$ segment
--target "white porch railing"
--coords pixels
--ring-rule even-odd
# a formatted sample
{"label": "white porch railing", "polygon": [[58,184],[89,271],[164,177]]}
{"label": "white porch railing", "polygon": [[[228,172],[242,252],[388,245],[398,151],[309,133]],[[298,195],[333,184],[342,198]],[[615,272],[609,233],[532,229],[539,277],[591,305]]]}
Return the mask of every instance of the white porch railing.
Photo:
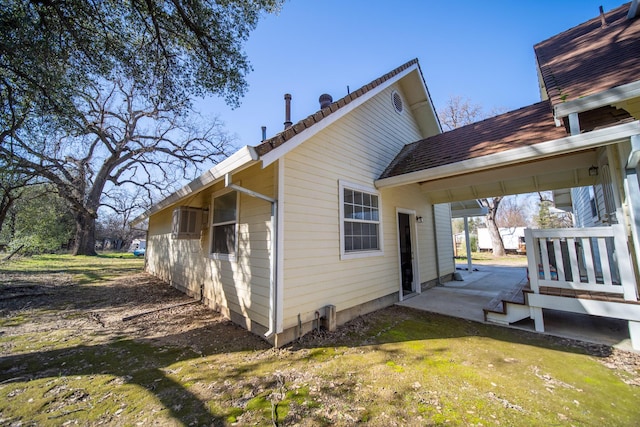
{"label": "white porch railing", "polygon": [[622,225],[615,225],[607,227],[573,228],[561,229],[525,229],[525,237],[527,252],[530,285],[533,293],[539,293],[540,287],[567,289],[579,291],[611,293],[630,301],[636,301],[638,297],[635,278],[627,244],[626,234]]}
{"label": "white porch railing", "polygon": [[525,236],[531,292],[527,294],[526,300],[537,331],[544,332],[543,309],[551,309],[627,320],[633,349],[640,350],[640,306],[632,263],[629,252],[625,230],[620,224],[608,227],[596,227],[580,229],[557,229],[541,230],[525,229]]}

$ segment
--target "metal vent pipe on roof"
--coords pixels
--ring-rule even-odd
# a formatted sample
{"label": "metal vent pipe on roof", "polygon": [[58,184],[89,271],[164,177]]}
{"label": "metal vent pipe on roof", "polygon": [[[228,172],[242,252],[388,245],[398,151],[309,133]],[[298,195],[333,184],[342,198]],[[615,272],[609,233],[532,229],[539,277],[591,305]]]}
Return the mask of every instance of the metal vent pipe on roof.
{"label": "metal vent pipe on roof", "polygon": [[265,141],[266,139],[266,126],[262,126],[261,129],[262,134],[261,134],[262,136],[261,141]]}
{"label": "metal vent pipe on roof", "polygon": [[607,24],[603,8],[603,6],[599,6],[600,17],[601,21],[601,27],[603,28],[607,26]]}
{"label": "metal vent pipe on roof", "polygon": [[285,116],[284,129],[285,129],[289,128],[292,124],[291,119],[291,101],[292,97],[291,94],[286,94],[284,95],[285,105]]}

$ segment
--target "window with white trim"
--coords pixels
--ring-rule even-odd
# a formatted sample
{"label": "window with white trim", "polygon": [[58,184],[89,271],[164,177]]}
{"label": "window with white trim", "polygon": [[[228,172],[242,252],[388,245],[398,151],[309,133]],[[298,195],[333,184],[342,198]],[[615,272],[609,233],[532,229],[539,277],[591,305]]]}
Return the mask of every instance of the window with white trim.
{"label": "window with white trim", "polygon": [[340,182],[341,242],[341,253],[348,258],[350,255],[381,254],[381,237],[380,204],[379,194],[374,190],[366,189],[360,186]]}
{"label": "window with white trim", "polygon": [[237,201],[237,192],[231,191],[214,198],[212,203],[211,228],[211,255],[216,258],[234,260],[237,252],[237,214],[238,210]]}

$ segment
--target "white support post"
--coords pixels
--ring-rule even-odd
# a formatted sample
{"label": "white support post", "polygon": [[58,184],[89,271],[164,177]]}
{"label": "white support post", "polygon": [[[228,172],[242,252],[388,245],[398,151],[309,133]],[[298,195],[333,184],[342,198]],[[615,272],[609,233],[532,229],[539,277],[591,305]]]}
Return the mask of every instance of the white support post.
{"label": "white support post", "polygon": [[533,234],[533,230],[528,227],[525,231],[525,242],[527,254],[529,280],[531,289],[535,293],[539,293],[539,287],[538,282],[539,278],[538,274],[539,252],[539,247],[537,243],[537,239],[534,239]]}
{"label": "white support post", "polygon": [[618,266],[620,275],[620,279],[623,287],[624,297],[625,300],[636,301],[638,298],[634,271],[632,269],[632,265],[627,244],[626,233],[624,228],[625,227],[619,224],[612,225],[614,232],[614,243]]}
{"label": "white support post", "polygon": [[[625,184],[625,191],[627,194],[627,202],[629,214],[631,234],[634,246],[636,250],[635,263],[634,265],[638,272],[640,269],[640,257],[637,253],[640,249],[640,182],[637,165],[633,165],[633,168],[626,169],[624,184]],[[640,145],[640,138],[637,138],[638,145]]]}
{"label": "white support post", "polygon": [[640,350],[640,322],[634,321],[628,321],[629,334],[630,336],[632,347],[635,350]]}
{"label": "white support post", "polygon": [[581,133],[580,131],[580,127],[578,113],[573,113],[569,114],[569,123],[570,131],[571,135],[577,135]]}
{"label": "white support post", "polygon": [[535,328],[536,332],[545,332],[544,323],[542,308],[540,307],[530,307],[531,318],[534,320]]}
{"label": "white support post", "polygon": [[471,246],[469,228],[468,221],[468,217],[464,215],[464,222],[465,240],[467,260],[467,264],[468,272],[472,274],[472,263]]}

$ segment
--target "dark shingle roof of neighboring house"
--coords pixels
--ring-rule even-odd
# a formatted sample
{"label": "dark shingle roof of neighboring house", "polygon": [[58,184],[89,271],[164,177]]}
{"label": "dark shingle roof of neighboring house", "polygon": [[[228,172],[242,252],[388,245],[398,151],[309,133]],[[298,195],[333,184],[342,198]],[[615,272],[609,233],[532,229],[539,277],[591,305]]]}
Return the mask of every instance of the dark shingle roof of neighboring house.
{"label": "dark shingle roof of neighboring house", "polygon": [[383,173],[379,179],[391,177],[419,170],[423,170],[476,158],[567,136],[564,128],[555,126],[550,106],[548,101],[544,101],[465,126],[406,145],[396,158]]}
{"label": "dark shingle roof of neighboring house", "polygon": [[603,27],[599,16],[535,45],[534,49],[547,94],[553,106],[560,103],[603,91],[625,84],[640,80],[640,18],[628,19],[629,3],[609,12],[603,15],[607,24]]}
{"label": "dark shingle roof of neighboring house", "polygon": [[412,66],[418,64],[418,59],[413,59],[393,70],[332,103],[328,106],[312,114],[272,137],[265,140],[255,147],[256,152],[261,156],[280,146],[298,134],[311,127],[322,120],[356,99]]}

